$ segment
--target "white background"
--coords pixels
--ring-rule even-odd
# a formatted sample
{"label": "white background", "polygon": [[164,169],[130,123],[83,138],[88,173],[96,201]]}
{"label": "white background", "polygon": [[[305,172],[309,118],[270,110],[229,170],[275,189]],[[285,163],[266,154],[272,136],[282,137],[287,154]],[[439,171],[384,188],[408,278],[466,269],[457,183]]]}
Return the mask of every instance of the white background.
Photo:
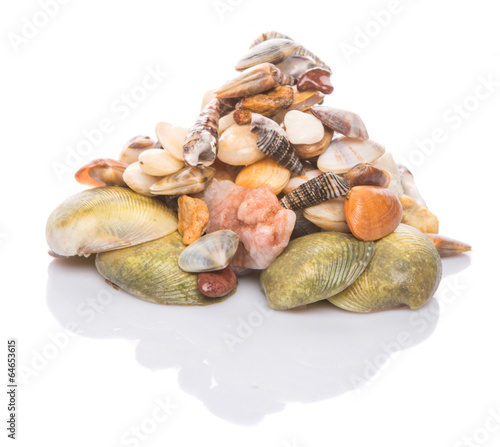
{"label": "white background", "polygon": [[[59,8],[45,24],[39,1],[3,2],[0,16],[2,69],[0,75],[2,166],[0,173],[0,263],[2,354],[6,360],[6,339],[17,337],[20,375],[17,445],[88,446],[173,445],[305,447],[322,446],[462,446],[470,435],[477,446],[499,444],[500,400],[498,257],[498,140],[500,85],[498,7],[495,1],[462,1],[400,0],[395,13],[385,14],[389,1],[249,1],[72,0]],[[474,252],[443,263],[445,276],[435,298],[421,310],[357,316],[322,306],[311,312],[268,313],[255,277],[242,281],[236,297],[205,310],[154,306],[108,288],[89,262],[60,263],[48,257],[43,228],[49,212],[67,196],[82,189],[71,176],[79,165],[98,157],[116,157],[126,140],[138,134],[154,135],[154,125],[161,120],[189,127],[196,117],[203,93],[233,76],[232,67],[259,33],[275,29],[289,35],[316,53],[332,67],[335,90],[326,103],[360,113],[373,139],[410,164],[428,207],[440,217],[441,233],[471,243]],[[149,69],[168,73],[155,88],[124,110],[122,97],[140,86]],[[69,155],[103,119],[113,128],[75,162]],[[253,318],[256,326],[231,353],[223,343],[223,334],[235,333],[239,324]],[[6,401],[2,390],[2,446],[5,438]],[[157,404],[168,399],[172,402],[168,414]],[[133,426],[149,433],[132,438]],[[440,142],[432,144],[419,142],[437,135]],[[490,78],[490,91],[479,85]],[[468,118],[458,118],[460,106]],[[387,350],[399,351],[388,360]],[[375,15],[386,22],[377,26]],[[37,29],[25,24],[36,20]]]}

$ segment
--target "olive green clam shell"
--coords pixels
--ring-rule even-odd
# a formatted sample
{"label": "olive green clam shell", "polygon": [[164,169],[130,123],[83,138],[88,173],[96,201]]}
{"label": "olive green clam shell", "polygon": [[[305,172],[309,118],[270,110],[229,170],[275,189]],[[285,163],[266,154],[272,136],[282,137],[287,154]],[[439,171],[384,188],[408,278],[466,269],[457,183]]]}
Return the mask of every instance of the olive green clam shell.
{"label": "olive green clam shell", "polygon": [[374,242],[363,242],[348,234],[333,232],[321,232],[304,236],[291,241],[281,255],[261,274],[260,281],[271,308],[281,310],[293,308],[328,298],[344,289],[354,282],[365,269],[373,255],[374,249]]}
{"label": "olive green clam shell", "polygon": [[99,253],[96,257],[96,266],[99,273],[114,284],[133,295],[144,300],[160,304],[195,305],[205,305],[212,304],[222,301],[230,295],[220,298],[207,298],[199,292],[197,285],[197,274],[185,272],[178,267],[178,257],[185,248],[179,233],[175,231],[167,236],[153,241],[130,247],[103,253]]}
{"label": "olive green clam shell", "polygon": [[436,249],[429,239],[417,229],[401,223],[398,228],[391,234],[375,242],[375,253],[370,263],[364,272],[350,287],[328,299],[333,304],[346,310],[358,312],[369,312],[400,308],[416,309],[425,304],[434,294],[440,282],[442,271],[441,259]]}

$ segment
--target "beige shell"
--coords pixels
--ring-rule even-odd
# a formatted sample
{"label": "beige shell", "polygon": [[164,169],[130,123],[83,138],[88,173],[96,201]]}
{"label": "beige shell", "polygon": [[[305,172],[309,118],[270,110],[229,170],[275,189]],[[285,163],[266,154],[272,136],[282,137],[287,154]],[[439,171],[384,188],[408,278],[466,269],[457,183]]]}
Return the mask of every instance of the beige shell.
{"label": "beige shell", "polygon": [[318,176],[322,174],[322,171],[315,169],[306,170],[306,172],[302,175],[292,177],[282,191],[284,194],[288,194],[294,189],[312,179],[313,178]]}
{"label": "beige shell", "polygon": [[382,156],[372,163],[374,167],[383,170],[390,174],[391,180],[388,188],[395,193],[397,197],[400,197],[403,193],[404,188],[403,188],[399,170],[399,168],[390,152],[386,151]]}
{"label": "beige shell", "polygon": [[183,154],[183,148],[184,142],[188,133],[188,129],[183,127],[177,126],[164,122],[159,122],[156,126],[155,130],[157,138],[162,147],[178,160],[184,161]]}
{"label": "beige shell", "polygon": [[318,142],[311,144],[294,144],[292,145],[300,159],[307,159],[311,158],[316,157],[324,153],[331,142],[333,137],[334,131],[326,127],[324,127],[324,135],[322,139]]}
{"label": "beige shell", "polygon": [[142,135],[138,135],[127,142],[123,148],[121,152],[118,160],[129,165],[137,161],[138,161],[139,155],[146,150],[152,149],[156,146],[156,142],[149,137]]}
{"label": "beige shell", "polygon": [[371,140],[358,140],[347,137],[341,137],[333,140],[325,152],[319,156],[317,163],[319,169],[324,172],[332,172],[336,174],[343,174],[347,172],[356,165],[360,163],[372,163],[379,158],[385,153],[385,147]]}
{"label": "beige shell", "polygon": [[152,176],[143,172],[139,160],[129,165],[125,170],[123,174],[123,179],[127,186],[138,193],[148,197],[153,197],[154,195],[148,190],[151,186],[160,180],[160,177]]}
{"label": "beige shell", "polygon": [[235,183],[236,185],[248,188],[257,188],[264,185],[271,187],[276,195],[278,195],[288,183],[290,178],[290,171],[273,160],[266,157],[266,158],[244,168],[240,172],[236,178]]}
{"label": "beige shell", "polygon": [[236,166],[242,166],[249,165],[263,159],[266,155],[256,146],[260,135],[250,132],[251,124],[242,125],[234,124],[227,129],[220,137],[219,142],[218,158],[225,163]]}
{"label": "beige shell", "polygon": [[184,162],[172,156],[169,152],[163,149],[150,149],[140,154],[139,159],[139,163],[141,164],[141,168],[144,173],[154,176],[163,176],[172,174],[178,171],[184,167]]}
{"label": "beige shell", "polygon": [[203,167],[198,168],[189,166],[173,174],[166,176],[150,187],[150,192],[155,195],[172,195],[193,194],[203,191],[214,176],[215,172],[215,168]]}
{"label": "beige shell", "polygon": [[344,206],[344,198],[338,198],[336,199],[332,199],[314,206],[304,209],[303,212],[304,217],[317,226],[322,229],[330,231],[334,231],[346,233],[351,233],[345,219]]}

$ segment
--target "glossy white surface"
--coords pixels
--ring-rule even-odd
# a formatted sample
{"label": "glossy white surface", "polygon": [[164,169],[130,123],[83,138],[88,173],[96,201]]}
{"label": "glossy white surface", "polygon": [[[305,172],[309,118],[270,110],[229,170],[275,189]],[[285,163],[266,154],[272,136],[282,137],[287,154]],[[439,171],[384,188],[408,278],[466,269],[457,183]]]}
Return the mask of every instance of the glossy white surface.
{"label": "glossy white surface", "polygon": [[[348,62],[340,43],[353,44],[357,27],[364,29],[388,2],[279,2],[259,1],[181,2],[90,1],[65,4],[17,53],[9,42],[8,32],[20,32],[24,17],[31,19],[40,9],[38,2],[13,2],[1,16],[1,77],[3,166],[0,177],[3,211],[0,215],[1,329],[3,344],[9,336],[18,338],[19,380],[18,445],[87,446],[176,445],[300,447],[382,445],[388,447],[463,446],[470,435],[476,445],[497,446],[500,440],[500,366],[498,355],[500,303],[498,289],[498,180],[499,145],[496,137],[500,107],[499,35],[495,2],[400,1],[400,11]],[[396,311],[367,315],[350,314],[323,303],[301,311],[275,312],[268,310],[256,276],[242,279],[236,296],[221,304],[203,308],[163,307],[143,302],[108,286],[93,267],[92,259],[54,260],[47,255],[43,229],[49,212],[65,197],[82,189],[71,177],[81,163],[100,157],[116,157],[126,141],[139,133],[154,136],[154,127],[159,120],[187,126],[195,119],[203,93],[233,76],[232,66],[259,32],[280,29],[316,52],[332,67],[335,90],[325,103],[357,112],[363,118],[371,138],[384,144],[398,159],[414,160],[413,173],[429,208],[439,216],[442,233],[473,244],[473,253],[444,260],[444,277],[434,299],[417,311]],[[79,160],[69,158],[68,145],[74,148],[103,120],[110,120],[112,129]],[[123,95],[135,90],[156,67],[169,73],[134,106],[125,106]],[[426,152],[417,143],[433,137],[440,142]],[[2,415],[6,415],[5,391],[1,392]],[[54,163],[69,165],[57,175]],[[467,117],[458,118],[461,104]]]}

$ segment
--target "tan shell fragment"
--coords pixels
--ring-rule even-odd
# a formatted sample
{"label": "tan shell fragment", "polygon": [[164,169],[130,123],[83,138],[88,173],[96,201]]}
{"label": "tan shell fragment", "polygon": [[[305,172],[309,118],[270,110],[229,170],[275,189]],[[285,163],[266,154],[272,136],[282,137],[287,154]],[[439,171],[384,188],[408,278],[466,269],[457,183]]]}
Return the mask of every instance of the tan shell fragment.
{"label": "tan shell fragment", "polygon": [[439,222],[437,217],[425,207],[420,204],[413,198],[405,194],[403,194],[399,199],[403,207],[403,217],[401,222],[416,228],[425,233],[439,233]]}
{"label": "tan shell fragment", "polygon": [[190,197],[186,195],[182,195],[178,200],[178,205],[179,209],[178,213],[179,217],[178,230],[183,237],[182,241],[186,246],[192,243],[203,235],[208,225],[209,219],[209,213],[207,205],[200,199]]}

